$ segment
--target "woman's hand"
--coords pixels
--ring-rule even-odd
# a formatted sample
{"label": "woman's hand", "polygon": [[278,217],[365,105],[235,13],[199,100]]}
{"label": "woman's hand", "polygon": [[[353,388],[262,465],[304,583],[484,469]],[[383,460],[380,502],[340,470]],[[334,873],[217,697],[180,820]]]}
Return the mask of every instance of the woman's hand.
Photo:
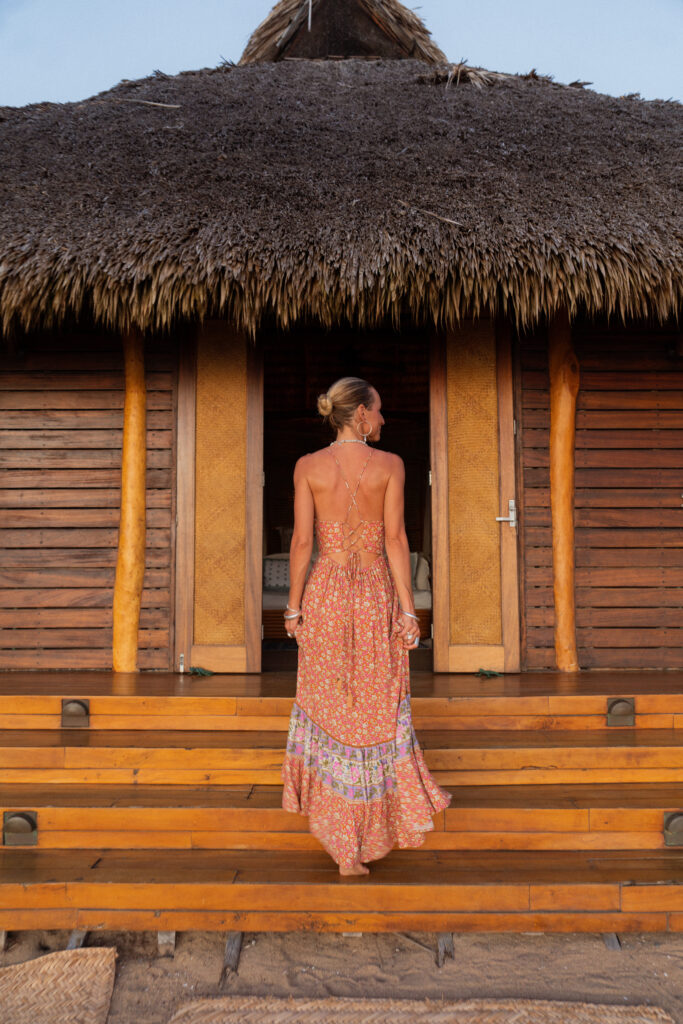
{"label": "woman's hand", "polygon": [[416,649],[419,645],[420,631],[418,621],[404,612],[399,612],[398,621],[398,625],[396,631],[405,649]]}
{"label": "woman's hand", "polygon": [[[298,618],[291,618],[283,619],[285,631],[287,632],[287,635],[293,638],[298,627],[301,623],[302,619],[302,613],[300,612]],[[287,609],[287,615],[293,614]]]}

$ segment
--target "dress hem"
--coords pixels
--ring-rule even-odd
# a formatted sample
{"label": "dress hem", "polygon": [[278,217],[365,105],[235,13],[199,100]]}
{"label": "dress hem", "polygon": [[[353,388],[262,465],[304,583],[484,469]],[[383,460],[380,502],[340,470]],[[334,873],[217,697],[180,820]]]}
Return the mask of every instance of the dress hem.
{"label": "dress hem", "polygon": [[398,785],[369,801],[350,800],[328,786],[314,769],[308,771],[301,757],[287,755],[281,773],[284,785],[282,803],[283,810],[309,819],[309,830],[338,865],[346,866],[380,859],[394,849],[417,849],[424,845],[426,834],[435,830],[433,816],[444,810],[451,802],[451,794],[439,787],[429,776],[426,787],[421,769],[422,755],[419,751],[395,763]]}

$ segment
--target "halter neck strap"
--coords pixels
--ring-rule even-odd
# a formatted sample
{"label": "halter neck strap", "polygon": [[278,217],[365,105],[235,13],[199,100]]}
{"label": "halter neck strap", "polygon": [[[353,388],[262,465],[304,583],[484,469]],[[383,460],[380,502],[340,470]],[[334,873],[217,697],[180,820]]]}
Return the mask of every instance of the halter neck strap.
{"label": "halter neck strap", "polygon": [[370,448],[368,456],[364,463],[357,481],[353,493],[345,476],[342,468],[334,452],[332,454],[339,468],[344,482],[350,495],[350,502],[345,515],[343,522],[346,523],[352,507],[355,505],[362,522],[364,521],[356,500],[356,495],[366,467],[375,450]]}

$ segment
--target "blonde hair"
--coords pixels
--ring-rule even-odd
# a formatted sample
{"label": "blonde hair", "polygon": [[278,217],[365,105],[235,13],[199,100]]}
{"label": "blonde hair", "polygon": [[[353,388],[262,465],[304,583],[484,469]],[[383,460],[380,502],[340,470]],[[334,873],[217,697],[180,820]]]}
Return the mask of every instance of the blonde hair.
{"label": "blonde hair", "polygon": [[374,397],[370,383],[363,379],[349,376],[341,378],[332,384],[328,391],[319,395],[317,401],[317,410],[334,430],[342,430],[344,426],[351,423],[356,408],[361,404],[371,408]]}

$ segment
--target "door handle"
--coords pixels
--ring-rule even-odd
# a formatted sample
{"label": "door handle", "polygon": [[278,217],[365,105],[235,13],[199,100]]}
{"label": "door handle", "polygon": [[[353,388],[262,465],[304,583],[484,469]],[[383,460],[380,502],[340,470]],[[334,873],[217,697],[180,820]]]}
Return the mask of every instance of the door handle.
{"label": "door handle", "polygon": [[501,522],[508,522],[511,528],[515,528],[517,524],[517,512],[515,499],[513,498],[508,500],[509,516],[500,516],[496,517],[496,521]]}

